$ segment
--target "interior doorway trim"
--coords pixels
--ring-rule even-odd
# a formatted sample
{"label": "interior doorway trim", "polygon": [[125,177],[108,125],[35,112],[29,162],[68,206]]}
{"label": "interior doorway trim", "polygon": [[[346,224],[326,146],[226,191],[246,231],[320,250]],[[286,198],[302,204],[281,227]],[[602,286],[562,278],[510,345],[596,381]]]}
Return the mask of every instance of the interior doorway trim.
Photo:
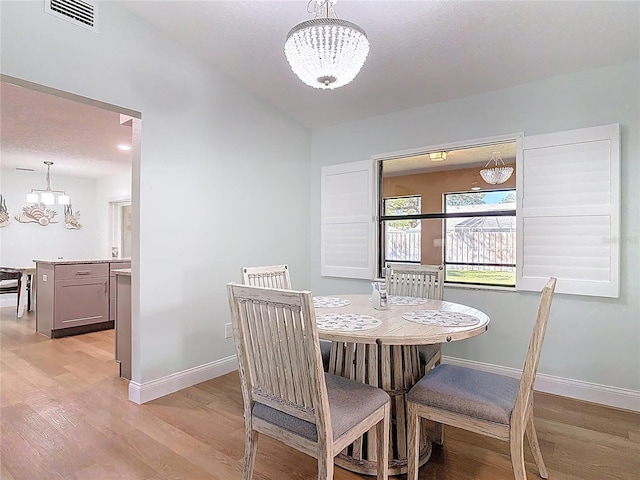
{"label": "interior doorway trim", "polygon": [[141,119],[143,115],[139,112],[86,97],[50,87],[0,73],[0,81],[40,92],[49,94],[69,100],[117,113],[127,115],[134,118]]}

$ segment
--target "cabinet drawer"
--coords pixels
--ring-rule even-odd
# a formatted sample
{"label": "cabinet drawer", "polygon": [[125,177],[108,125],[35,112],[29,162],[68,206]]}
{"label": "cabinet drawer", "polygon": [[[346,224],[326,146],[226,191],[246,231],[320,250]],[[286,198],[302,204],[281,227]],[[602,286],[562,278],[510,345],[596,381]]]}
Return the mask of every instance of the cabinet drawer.
{"label": "cabinet drawer", "polygon": [[60,280],[85,278],[105,276],[109,275],[109,263],[98,263],[96,264],[84,264],[62,265],[57,265],[55,268],[55,277],[56,281]]}

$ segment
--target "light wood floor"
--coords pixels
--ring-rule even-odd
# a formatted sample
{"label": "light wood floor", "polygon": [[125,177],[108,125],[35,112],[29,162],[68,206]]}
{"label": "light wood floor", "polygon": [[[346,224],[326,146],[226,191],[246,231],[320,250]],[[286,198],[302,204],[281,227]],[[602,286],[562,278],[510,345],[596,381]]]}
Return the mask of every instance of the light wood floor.
{"label": "light wood floor", "polygon": [[[240,479],[243,439],[242,399],[237,375],[232,373],[139,406],[127,400],[127,382],[117,376],[118,369],[113,357],[114,330],[52,340],[35,333],[35,314],[18,320],[14,308],[0,308],[1,376],[1,479],[32,480],[57,479],[99,480],[141,479],[222,480]],[[640,415],[544,394],[535,394],[536,425],[550,480],[577,480],[638,479],[640,472]],[[447,427],[444,447],[435,449],[431,461],[421,469],[420,479],[477,480],[512,479],[507,444]],[[315,460],[263,437],[259,441],[255,480],[313,480],[317,474]],[[347,480],[367,478],[336,468],[335,480]],[[528,479],[538,478],[531,456],[527,453]]]}

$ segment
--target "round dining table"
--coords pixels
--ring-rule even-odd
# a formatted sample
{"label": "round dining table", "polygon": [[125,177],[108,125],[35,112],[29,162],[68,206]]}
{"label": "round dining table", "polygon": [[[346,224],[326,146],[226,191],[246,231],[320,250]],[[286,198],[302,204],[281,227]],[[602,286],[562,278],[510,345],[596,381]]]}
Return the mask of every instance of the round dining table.
{"label": "round dining table", "polygon": [[[420,362],[419,345],[439,344],[471,338],[487,331],[490,319],[486,314],[472,307],[451,302],[408,297],[389,297],[388,309],[378,310],[373,307],[370,295],[335,295],[327,297],[315,297],[314,302],[319,338],[332,341],[328,372],[385,389],[391,398],[390,466],[389,475],[397,475],[407,472],[407,424],[405,395],[424,374]],[[375,430],[372,430],[341,452],[335,459],[336,464],[348,470],[367,475],[376,475],[376,451]],[[431,456],[431,442],[423,428],[420,445],[420,465],[424,464]]]}

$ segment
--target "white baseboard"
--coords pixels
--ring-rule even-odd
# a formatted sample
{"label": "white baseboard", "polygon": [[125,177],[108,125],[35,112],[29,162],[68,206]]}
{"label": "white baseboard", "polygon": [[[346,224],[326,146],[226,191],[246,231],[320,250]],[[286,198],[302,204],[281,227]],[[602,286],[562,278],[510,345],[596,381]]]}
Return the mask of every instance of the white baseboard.
{"label": "white baseboard", "polygon": [[[538,391],[586,401],[623,409],[640,412],[640,391],[631,390],[560,377],[546,374],[537,373],[534,389]],[[506,367],[453,357],[443,356],[442,362],[455,365],[470,367],[489,372],[510,376],[516,378],[520,378],[521,370],[510,367]]]}
{"label": "white baseboard", "polygon": [[[640,412],[640,391],[625,389],[545,374],[537,373],[534,390],[623,409]],[[129,385],[129,400],[141,404],[163,396],[228,373],[238,369],[237,359],[235,355],[169,375],[165,377],[141,384],[131,381]],[[443,363],[459,365],[518,378],[522,372],[518,369],[452,357],[443,356]]]}
{"label": "white baseboard", "polygon": [[179,372],[154,380],[140,384],[132,381],[129,384],[129,399],[137,404],[141,404],[178,391],[191,386],[217,377],[228,373],[238,369],[236,354],[228,357]]}

